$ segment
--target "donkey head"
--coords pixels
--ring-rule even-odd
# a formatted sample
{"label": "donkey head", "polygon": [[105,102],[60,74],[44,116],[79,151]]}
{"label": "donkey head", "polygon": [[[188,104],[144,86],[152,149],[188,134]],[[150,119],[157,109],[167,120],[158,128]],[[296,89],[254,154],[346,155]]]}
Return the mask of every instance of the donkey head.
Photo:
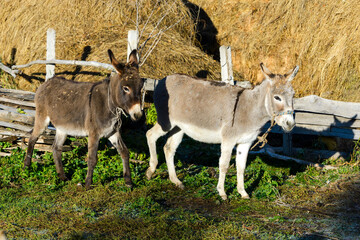
{"label": "donkey head", "polygon": [[128,63],[124,64],[118,62],[114,56],[111,50],[108,50],[110,60],[116,71],[116,73],[111,75],[110,79],[110,83],[109,96],[116,107],[122,108],[125,112],[129,114],[132,120],[137,120],[141,118],[142,114],[142,93],[144,82],[141,78],[139,74],[137,55],[136,50],[133,50],[130,55]]}
{"label": "donkey head", "polygon": [[279,74],[273,74],[268,70],[262,62],[260,66],[263,73],[265,77],[270,83],[267,90],[267,95],[265,99],[265,106],[268,113],[275,122],[280,126],[287,132],[292,130],[295,125],[293,104],[294,91],[292,87],[291,82],[296,75],[299,69],[298,65],[294,69],[283,75]]}

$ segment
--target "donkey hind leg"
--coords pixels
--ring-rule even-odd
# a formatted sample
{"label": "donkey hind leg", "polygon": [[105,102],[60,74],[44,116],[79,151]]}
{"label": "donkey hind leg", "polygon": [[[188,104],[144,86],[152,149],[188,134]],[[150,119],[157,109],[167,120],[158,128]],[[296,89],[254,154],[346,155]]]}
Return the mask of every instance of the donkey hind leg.
{"label": "donkey hind leg", "polygon": [[129,164],[129,153],[128,149],[123,141],[119,132],[117,132],[110,137],[109,136],[109,140],[117,150],[120,155],[122,159],[123,167],[123,174],[125,182],[125,185],[129,187],[132,187],[131,172]]}
{"label": "donkey hind leg", "polygon": [[218,192],[222,199],[225,200],[227,199],[227,195],[226,195],[224,187],[226,174],[229,167],[229,165],[234,144],[231,144],[224,142],[221,145],[221,155],[219,161],[219,178],[218,182],[217,187]]}
{"label": "donkey hind leg", "polygon": [[161,126],[157,123],[151,129],[147,131],[146,136],[150,154],[149,167],[146,172],[146,176],[148,180],[150,180],[156,169],[158,162],[156,148],[156,143],[157,139],[166,134],[166,132],[162,130]]}
{"label": "donkey hind leg", "polygon": [[48,125],[50,121],[51,120],[47,117],[43,117],[38,115],[36,115],[35,122],[33,130],[29,139],[27,151],[26,156],[24,162],[24,166],[25,168],[30,166],[31,162],[32,155],[34,148],[34,146],[39,137],[44,131],[45,129]]}
{"label": "donkey hind leg", "polygon": [[177,148],[181,142],[184,134],[184,132],[178,128],[175,128],[170,131],[170,135],[164,147],[164,152],[168,169],[169,177],[171,181],[172,182],[178,187],[179,187],[184,190],[184,186],[183,184],[177,177],[175,169],[174,160],[174,156]]}
{"label": "donkey hind leg", "polygon": [[66,181],[67,179],[64,172],[62,161],[62,153],[63,145],[66,139],[67,135],[67,134],[58,130],[56,131],[55,140],[53,144],[53,156],[56,169],[58,176],[62,181]]}
{"label": "donkey hind leg", "polygon": [[100,140],[98,136],[96,135],[89,135],[88,140],[88,166],[87,175],[85,181],[85,186],[86,190],[89,190],[91,188],[93,173],[95,167],[97,163],[97,153],[99,141]]}
{"label": "donkey hind leg", "polygon": [[238,144],[236,151],[236,158],[237,178],[237,189],[239,194],[241,194],[242,198],[245,199],[249,199],[249,196],[245,190],[244,183],[244,175],[246,164],[248,154],[251,143],[246,143],[242,144]]}

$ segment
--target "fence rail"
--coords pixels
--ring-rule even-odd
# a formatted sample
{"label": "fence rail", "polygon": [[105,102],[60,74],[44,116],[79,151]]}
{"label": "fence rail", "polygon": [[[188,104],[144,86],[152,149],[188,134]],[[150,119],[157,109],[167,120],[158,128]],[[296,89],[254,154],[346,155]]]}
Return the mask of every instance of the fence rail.
{"label": "fence rail", "polygon": [[[358,140],[360,137],[360,103],[353,103],[329,100],[313,95],[294,100],[295,117],[296,125],[291,133],[284,133],[281,128],[277,126],[273,128],[272,132],[283,134],[283,152],[290,156],[292,152],[292,134],[305,134],[337,137]],[[20,90],[13,90],[0,88],[0,135],[8,136],[25,137],[29,137],[29,130],[33,125],[35,114],[34,93]],[[55,74],[55,64],[65,64],[100,67],[109,70],[114,70],[112,65],[108,64],[91,61],[59,60],[55,59],[55,31],[49,28],[47,38],[47,60],[37,60],[24,65],[13,66],[10,68],[0,63],[0,68],[14,77],[19,73],[18,69],[30,66],[34,64],[47,64],[47,79]],[[230,84],[234,84],[232,72],[231,55],[231,48],[223,45],[220,49],[221,54],[222,80]],[[146,91],[153,91],[158,80],[150,79],[146,79],[144,87]],[[134,47],[136,39],[129,39],[128,55]],[[53,138],[53,133],[50,129],[44,136],[48,139]],[[249,87],[250,83],[247,81],[235,84],[245,87]],[[269,124],[264,126],[264,130],[268,128]],[[136,38],[136,34],[130,34]]]}

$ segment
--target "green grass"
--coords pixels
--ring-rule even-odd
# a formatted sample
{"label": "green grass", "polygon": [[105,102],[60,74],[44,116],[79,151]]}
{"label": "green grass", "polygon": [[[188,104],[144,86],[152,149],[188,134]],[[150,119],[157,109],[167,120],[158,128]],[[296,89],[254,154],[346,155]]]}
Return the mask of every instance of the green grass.
{"label": "green grass", "polygon": [[[34,152],[34,159],[29,170],[23,170],[24,150],[14,149],[11,156],[0,158],[0,229],[6,230],[9,239],[315,239],[320,236],[338,238],[359,234],[360,218],[353,212],[344,210],[344,199],[349,200],[349,207],[359,204],[356,191],[360,192],[359,179],[358,149],[356,146],[352,158],[345,161],[326,161],[327,164],[337,165],[339,169],[326,171],[260,156],[249,156],[245,176],[245,186],[252,199],[242,200],[236,189],[236,170],[234,166],[234,155],[225,182],[225,188],[230,200],[222,201],[216,190],[218,168],[219,146],[199,143],[187,138],[181,143],[175,159],[177,174],[186,186],[184,190],[177,189],[169,180],[162,149],[165,139],[160,139],[158,144],[159,162],[154,178],[149,181],[145,177],[149,156],[143,131],[137,130],[123,133],[124,139],[131,152],[130,157],[139,161],[131,162],[132,179],[135,185],[132,190],[126,187],[122,175],[122,166],[121,159],[115,150],[107,146],[105,139],[100,142],[99,159],[94,172],[94,184],[92,189],[87,191],[77,183],[84,183],[86,172],[86,139],[81,140],[73,138],[69,140],[73,147],[72,151],[63,153],[64,168],[69,181],[63,182],[57,178],[51,153]],[[9,143],[0,143],[0,150],[9,147]],[[334,187],[341,186],[340,190]]]}

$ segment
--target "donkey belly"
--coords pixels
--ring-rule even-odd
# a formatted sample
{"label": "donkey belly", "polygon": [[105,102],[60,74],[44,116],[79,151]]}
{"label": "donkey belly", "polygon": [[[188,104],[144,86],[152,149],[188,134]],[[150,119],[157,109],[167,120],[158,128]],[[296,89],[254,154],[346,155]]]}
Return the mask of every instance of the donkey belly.
{"label": "donkey belly", "polygon": [[184,133],[195,140],[206,143],[212,143],[216,144],[217,143],[221,143],[221,128],[218,129],[220,130],[214,130],[208,129],[193,125],[184,123],[176,123],[175,125],[179,127]]}
{"label": "donkey belly", "polygon": [[[60,131],[67,134],[67,135],[74,136],[84,137],[89,135],[88,131],[83,127],[75,126],[71,124],[63,125],[54,124],[55,127],[58,132],[58,130]],[[51,122],[51,119],[50,120]]]}

